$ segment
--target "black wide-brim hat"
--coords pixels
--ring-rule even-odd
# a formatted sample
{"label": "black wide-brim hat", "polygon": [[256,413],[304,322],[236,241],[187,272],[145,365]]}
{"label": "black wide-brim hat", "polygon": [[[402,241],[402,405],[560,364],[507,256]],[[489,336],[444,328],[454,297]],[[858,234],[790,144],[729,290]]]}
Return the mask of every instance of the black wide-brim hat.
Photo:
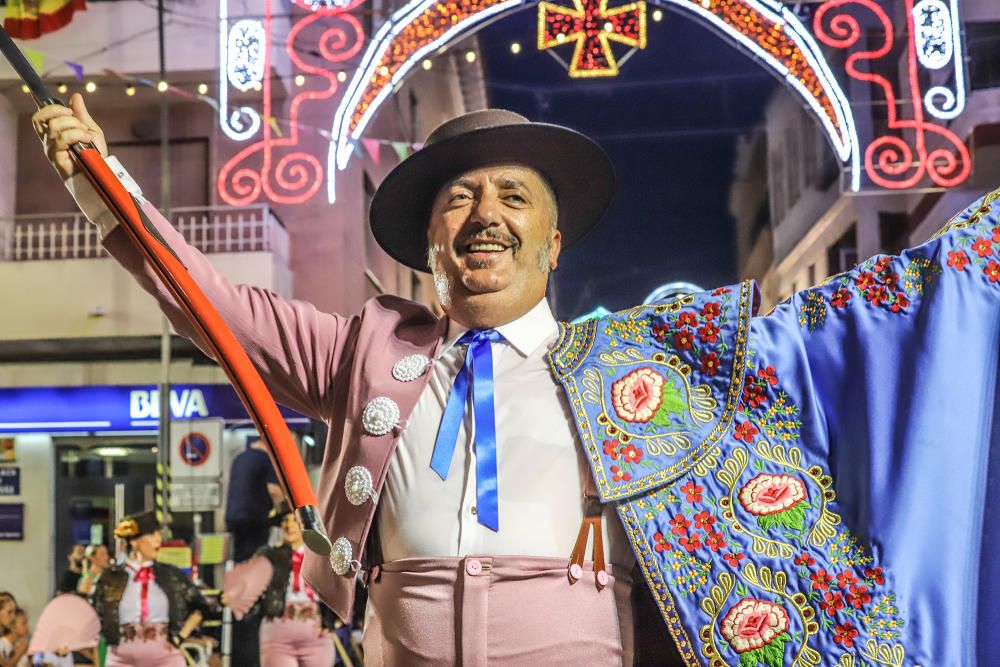
{"label": "black wide-brim hat", "polygon": [[369,215],[372,234],[381,247],[396,260],[416,270],[427,272],[427,231],[432,205],[441,187],[464,172],[479,168],[504,164],[518,164],[534,169],[544,177],[554,192],[558,208],[558,228],[561,232],[563,247],[571,245],[583,237],[601,218],[610,204],[614,192],[615,176],[611,160],[598,144],[581,133],[558,125],[532,122],[511,111],[488,109],[462,115],[439,126],[428,137],[423,147],[396,166],[385,178],[374,194]]}
{"label": "black wide-brim hat", "polygon": [[125,517],[119,522],[115,528],[114,533],[117,538],[129,539],[133,539],[159,531],[163,529],[163,523],[157,520],[155,512],[151,511]]}
{"label": "black wide-brim hat", "polygon": [[286,501],[282,500],[280,504],[269,512],[268,519],[268,524],[271,526],[281,526],[286,516],[294,513]]}

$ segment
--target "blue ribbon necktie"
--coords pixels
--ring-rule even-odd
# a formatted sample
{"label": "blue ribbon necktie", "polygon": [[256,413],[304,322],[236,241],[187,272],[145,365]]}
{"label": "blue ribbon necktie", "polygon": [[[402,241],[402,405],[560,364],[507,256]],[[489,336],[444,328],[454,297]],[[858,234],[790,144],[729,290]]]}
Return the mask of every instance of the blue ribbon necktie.
{"label": "blue ribbon necktie", "polygon": [[456,376],[438,432],[431,460],[431,468],[445,481],[447,477],[463,420],[471,382],[473,409],[476,464],[477,500],[477,522],[496,532],[499,530],[495,411],[494,406],[494,382],[491,343],[503,340],[502,335],[493,329],[481,330],[470,330],[458,340],[457,345],[468,345],[464,364]]}

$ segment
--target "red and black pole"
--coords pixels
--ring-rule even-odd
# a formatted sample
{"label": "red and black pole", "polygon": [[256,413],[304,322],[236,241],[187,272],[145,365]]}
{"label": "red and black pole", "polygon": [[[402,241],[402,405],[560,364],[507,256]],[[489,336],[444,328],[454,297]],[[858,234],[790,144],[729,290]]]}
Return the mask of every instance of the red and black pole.
{"label": "red and black pole", "polygon": [[[302,526],[305,541],[310,550],[327,556],[333,549],[317,510],[315,494],[293,438],[278,408],[257,371],[232,332],[194,280],[143,212],[138,202],[119,181],[94,145],[78,143],[71,148],[75,161],[142,254],[211,349],[216,360],[226,373],[266,444],[284,494]],[[0,50],[25,84],[39,107],[63,103],[50,93],[38,74],[8,34],[0,27]]]}

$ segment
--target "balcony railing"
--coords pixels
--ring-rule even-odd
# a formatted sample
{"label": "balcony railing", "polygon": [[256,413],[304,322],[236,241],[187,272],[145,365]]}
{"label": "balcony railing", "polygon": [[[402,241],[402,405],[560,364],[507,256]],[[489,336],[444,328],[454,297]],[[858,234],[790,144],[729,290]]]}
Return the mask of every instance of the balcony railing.
{"label": "balcony railing", "polygon": [[[171,221],[190,244],[204,253],[271,252],[288,264],[288,234],[267,205],[260,204],[241,207],[179,207],[171,210]],[[62,260],[67,259],[90,259],[108,256],[101,245],[98,229],[79,212],[67,213],[23,215],[0,220],[0,261]]]}

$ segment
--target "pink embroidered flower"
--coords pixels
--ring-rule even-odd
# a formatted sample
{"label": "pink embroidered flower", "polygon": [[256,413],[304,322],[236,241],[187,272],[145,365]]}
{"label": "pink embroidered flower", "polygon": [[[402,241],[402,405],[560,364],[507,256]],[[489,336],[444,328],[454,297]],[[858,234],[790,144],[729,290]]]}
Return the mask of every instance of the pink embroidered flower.
{"label": "pink embroidered flower", "polygon": [[794,563],[799,566],[804,566],[806,567],[814,565],[816,563],[816,559],[809,554],[804,552],[794,559]]}
{"label": "pink embroidered flower", "polygon": [[688,481],[681,489],[681,492],[686,495],[686,501],[690,503],[693,502],[701,502],[702,498],[703,486],[697,485],[692,481]]}
{"label": "pink embroidered flower", "polygon": [[992,244],[990,240],[985,238],[979,238],[972,244],[972,249],[977,253],[979,257],[986,257],[992,254],[993,250]]}
{"label": "pink embroidered flower", "polygon": [[688,553],[691,553],[697,549],[702,548],[699,535],[692,533],[690,537],[681,537],[678,541],[679,545],[685,548]]}
{"label": "pink embroidered flower", "polygon": [[845,648],[852,648],[854,644],[854,638],[858,636],[859,632],[850,621],[843,624],[837,624],[835,628],[835,634],[834,639],[835,643],[840,644]]}
{"label": "pink embroidered flower", "polygon": [[614,460],[617,460],[619,456],[618,446],[619,448],[620,444],[618,440],[605,440],[603,444],[604,444],[604,453],[609,456]]}
{"label": "pink embroidered flower", "polygon": [[992,284],[1000,279],[1000,263],[992,259],[984,270],[984,273]]}
{"label": "pink embroidered flower", "polygon": [[694,522],[696,527],[707,532],[710,531],[716,520],[707,510],[704,510],[694,516]]}
{"label": "pink embroidered flower", "polygon": [[653,537],[655,543],[654,550],[657,552],[668,551],[672,549],[672,546],[667,539],[661,532],[656,532]]}
{"label": "pink embroidered flower", "polygon": [[840,573],[837,576],[837,580],[839,588],[847,588],[859,581],[852,571],[848,570]]}
{"label": "pink embroidered flower", "polygon": [[853,295],[844,287],[839,287],[833,295],[830,300],[831,305],[836,308],[843,308],[847,306]]}
{"label": "pink embroidered flower", "polygon": [[849,592],[846,597],[848,603],[850,603],[854,608],[859,610],[864,606],[871,602],[871,595],[869,594],[867,586],[859,584],[860,585],[852,585]]}
{"label": "pink embroidered flower", "polygon": [[837,611],[844,608],[844,602],[843,595],[839,592],[827,592],[823,600],[820,601],[819,605],[822,610],[826,611],[829,616],[834,616]]}
{"label": "pink embroidered flower", "polygon": [[651,420],[662,403],[665,378],[650,368],[644,367],[635,370],[612,384],[612,402],[617,415],[625,421],[636,423],[645,423]]}
{"label": "pink embroidered flower", "polygon": [[633,445],[629,444],[621,452],[622,459],[629,463],[638,463],[643,455],[643,451]]}
{"label": "pink embroidered flower", "polygon": [[711,320],[721,315],[721,304],[718,302],[708,302],[703,306],[701,314],[707,320]]}
{"label": "pink embroidered flower", "polygon": [[620,481],[631,481],[631,476],[629,473],[622,471],[616,466],[610,466],[610,470],[613,475],[613,481],[617,482]]}
{"label": "pink embroidered flower", "polygon": [[745,484],[740,491],[739,498],[741,503],[747,511],[756,516],[765,516],[778,514],[790,510],[805,500],[806,493],[804,484],[796,478],[788,475],[773,475],[761,472]]}
{"label": "pink embroidered flower", "polygon": [[674,335],[674,342],[676,347],[681,350],[690,350],[694,341],[694,337],[689,328],[683,327]]}
{"label": "pink embroidered flower", "polygon": [[965,267],[969,264],[970,260],[967,254],[963,251],[950,251],[948,254],[948,259],[947,264],[955,269],[959,271],[963,271]]}
{"label": "pink embroidered flower", "polygon": [[696,314],[691,312],[684,312],[679,315],[677,321],[676,326],[677,328],[690,327],[698,327],[698,318]]}
{"label": "pink embroidered flower", "polygon": [[726,547],[727,543],[723,533],[715,532],[711,532],[707,534],[705,544],[711,551],[716,552]]}
{"label": "pink embroidered flower", "polygon": [[745,555],[741,553],[729,553],[724,556],[724,558],[731,567],[739,567],[739,561],[745,558]]}
{"label": "pink embroidered flower", "polygon": [[[744,598],[728,611],[721,624],[722,635],[736,652],[742,654],[768,646],[787,633],[790,624],[787,612],[779,605],[767,601],[748,598]],[[779,645],[783,645],[783,640]]]}
{"label": "pink embroidered flower", "polygon": [[755,436],[759,434],[759,430],[750,422],[745,422],[738,425],[735,430],[735,438],[749,444],[753,442]]}
{"label": "pink embroidered flower", "polygon": [[710,352],[710,353],[702,355],[700,359],[701,363],[701,372],[710,376],[715,376],[719,368],[719,359],[716,352]]}
{"label": "pink embroidered flower", "polygon": [[865,577],[870,583],[873,582],[878,585],[884,585],[884,575],[882,567],[875,567],[873,568],[866,568],[864,572]]}
{"label": "pink embroidered flower", "polygon": [[720,330],[718,327],[708,322],[698,329],[698,334],[702,341],[706,343],[714,343],[718,342],[718,337]]}
{"label": "pink embroidered flower", "polygon": [[672,528],[672,533],[680,535],[687,535],[687,531],[690,526],[690,522],[683,517],[683,515],[675,515],[669,522]]}
{"label": "pink embroidered flower", "polygon": [[812,574],[810,578],[813,590],[827,590],[832,582],[833,578],[832,574],[827,573],[825,569],[821,569]]}

